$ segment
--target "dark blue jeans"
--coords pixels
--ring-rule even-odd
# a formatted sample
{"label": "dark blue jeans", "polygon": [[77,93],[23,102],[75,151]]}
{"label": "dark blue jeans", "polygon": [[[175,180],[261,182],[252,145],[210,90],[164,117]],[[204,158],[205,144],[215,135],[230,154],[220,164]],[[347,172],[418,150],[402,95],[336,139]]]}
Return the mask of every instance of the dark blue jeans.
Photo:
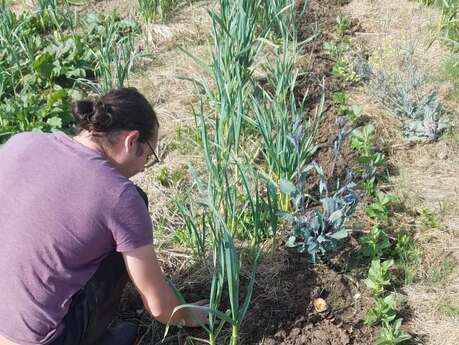
{"label": "dark blue jeans", "polygon": [[[96,272],[84,287],[74,295],[68,312],[64,319],[64,332],[55,340],[48,345],[96,345],[105,333],[108,327],[116,315],[123,290],[129,278],[125,266],[122,254],[117,252],[111,252],[102,262]],[[140,194],[148,207],[148,198],[144,191],[137,187]]]}

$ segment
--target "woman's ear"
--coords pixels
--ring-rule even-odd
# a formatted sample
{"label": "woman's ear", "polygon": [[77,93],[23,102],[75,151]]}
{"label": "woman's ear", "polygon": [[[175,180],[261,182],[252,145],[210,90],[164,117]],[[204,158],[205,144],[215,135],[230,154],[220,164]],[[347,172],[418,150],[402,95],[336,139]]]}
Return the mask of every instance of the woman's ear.
{"label": "woman's ear", "polygon": [[126,152],[127,153],[128,153],[133,150],[137,150],[137,146],[139,142],[139,140],[140,134],[138,130],[130,130],[132,131],[128,131],[125,137],[124,142],[124,148]]}

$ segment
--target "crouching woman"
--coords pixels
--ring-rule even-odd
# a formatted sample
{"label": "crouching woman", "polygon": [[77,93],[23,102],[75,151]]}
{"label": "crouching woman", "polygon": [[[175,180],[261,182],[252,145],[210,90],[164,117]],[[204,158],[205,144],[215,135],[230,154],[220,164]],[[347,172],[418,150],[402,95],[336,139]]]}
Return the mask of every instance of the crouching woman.
{"label": "crouching woman", "polygon": [[[54,345],[133,344],[136,336],[136,326],[124,324],[108,328],[115,315],[122,291],[129,278],[138,289],[146,309],[160,322],[167,323],[179,301],[165,280],[152,246],[153,234],[146,194],[128,179],[142,170],[150,160],[158,160],[155,154],[159,125],[155,113],[148,101],[134,88],[124,88],[112,91],[95,101],[74,102],[72,111],[78,128],[78,134],[72,138],[61,132],[51,133],[26,132],[15,135],[0,147],[0,323],[0,345],[17,345],[50,344]],[[181,310],[172,316],[171,323],[196,327],[198,320],[206,322],[206,313]]]}

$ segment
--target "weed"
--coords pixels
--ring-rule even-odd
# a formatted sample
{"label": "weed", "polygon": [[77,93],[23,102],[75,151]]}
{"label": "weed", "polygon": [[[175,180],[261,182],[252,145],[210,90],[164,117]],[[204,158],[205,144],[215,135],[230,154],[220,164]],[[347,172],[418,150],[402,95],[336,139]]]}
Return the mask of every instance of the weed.
{"label": "weed", "polygon": [[386,287],[391,286],[391,281],[390,270],[394,264],[394,262],[392,259],[381,262],[381,259],[373,259],[368,273],[368,277],[365,282],[367,286],[371,291],[374,296],[379,296],[385,291]]}
{"label": "weed", "polygon": [[162,166],[164,167],[161,167],[156,177],[158,181],[162,186],[166,187],[170,187],[171,185],[171,177],[168,169],[166,166]]}
{"label": "weed", "polygon": [[336,17],[335,24],[335,29],[339,35],[343,36],[350,28],[350,23],[351,25],[349,18],[343,15],[339,15]]}
{"label": "weed", "polygon": [[385,166],[385,158],[384,154],[375,150],[374,143],[375,130],[372,124],[364,127],[355,129],[351,132],[350,147],[357,151],[359,155],[359,161],[363,167],[364,187],[370,195],[375,195],[377,182],[382,170]]}
{"label": "weed", "polygon": [[[98,83],[86,81],[86,84],[99,94],[102,95],[115,88],[120,88],[125,86],[134,63],[143,55],[136,51],[134,44],[134,37],[139,27],[133,22],[120,22],[116,16],[109,16],[107,19],[102,32],[95,48],[91,49],[91,53],[94,59],[97,63],[94,70]],[[126,30],[126,32],[121,38],[119,35],[120,30]],[[126,23],[131,26],[126,28]]]}
{"label": "weed", "polygon": [[434,285],[441,285],[445,283],[448,279],[448,278],[454,270],[455,266],[455,260],[450,256],[445,256],[438,265],[432,265],[428,271],[426,276],[426,280],[429,284]]}
{"label": "weed", "polygon": [[341,91],[339,91],[334,93],[332,99],[334,104],[339,107],[348,105],[348,97],[345,92]]}
{"label": "weed", "polygon": [[338,58],[340,54],[340,50],[339,48],[334,42],[330,41],[325,41],[327,42],[324,42],[322,47],[325,53],[333,59],[337,59]]}
{"label": "weed", "polygon": [[431,228],[435,228],[439,226],[437,218],[432,210],[428,208],[421,208],[418,212],[421,223],[426,226]]}
{"label": "weed", "polygon": [[404,232],[401,232],[397,234],[396,244],[394,249],[394,253],[398,260],[397,264],[399,268],[403,271],[403,275],[405,284],[411,284],[414,280],[417,268],[416,267],[417,263],[421,254],[420,251],[419,246],[415,241],[409,234]]}
{"label": "weed", "polygon": [[441,315],[446,317],[449,318],[459,319],[459,305],[457,301],[448,296],[444,296],[446,297],[442,297],[436,307],[437,312]]}
{"label": "weed", "polygon": [[138,0],[139,6],[139,11],[143,18],[148,22],[158,19],[164,20],[170,17],[174,12],[182,1],[180,0]]}
{"label": "weed", "polygon": [[439,7],[442,11],[442,26],[444,30],[445,35],[448,39],[459,41],[459,4],[457,0],[421,0],[422,3],[426,5],[435,5]]}
{"label": "weed", "polygon": [[458,64],[459,58],[458,59],[459,53],[451,53],[451,56],[447,59],[443,65],[443,69],[442,76],[445,79],[451,82],[453,87],[452,94],[453,97],[459,97],[459,62]]}
{"label": "weed", "polygon": [[177,199],[176,202],[177,209],[184,222],[184,228],[177,232],[174,238],[181,243],[186,243],[190,245],[194,258],[198,261],[205,257],[206,250],[209,239],[209,222],[211,222],[206,214],[198,215],[194,213],[192,208],[187,206],[183,200]]}

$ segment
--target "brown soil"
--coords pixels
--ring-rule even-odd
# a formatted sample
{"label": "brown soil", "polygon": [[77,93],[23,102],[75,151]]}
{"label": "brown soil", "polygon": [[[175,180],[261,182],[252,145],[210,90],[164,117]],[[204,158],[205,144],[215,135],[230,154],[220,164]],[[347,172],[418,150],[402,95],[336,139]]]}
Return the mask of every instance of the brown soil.
{"label": "brown soil", "polygon": [[[268,253],[257,269],[256,282],[252,303],[242,327],[240,343],[245,345],[330,344],[338,345],[357,344],[371,344],[376,329],[363,325],[363,320],[372,302],[364,286],[358,283],[358,279],[344,273],[337,273],[335,269],[323,264],[313,266],[308,263],[304,256],[281,251],[272,256]],[[210,286],[210,270],[201,264],[199,269],[190,268],[173,279],[188,301],[208,298]],[[143,313],[142,334],[148,334],[142,344],[154,344],[161,340],[165,330],[160,324],[150,322],[148,317]],[[190,335],[200,338],[206,338],[206,334],[198,329],[194,330],[186,329],[182,330],[174,329],[169,334],[170,344],[175,344],[178,340]],[[129,317],[138,318],[131,310],[142,309],[140,302],[131,288],[123,309],[125,318]],[[326,311],[319,313],[314,308],[313,301],[319,297],[325,300],[327,307]],[[221,309],[226,310],[228,301],[223,301]],[[229,336],[224,329],[222,339]],[[247,283],[243,278],[243,287]]]}
{"label": "brown soil", "polygon": [[[343,273],[338,273],[328,265],[322,264],[311,266],[303,256],[286,252],[277,252],[274,257],[267,253],[257,270],[256,285],[251,306],[241,329],[241,344],[247,345],[328,344],[340,345],[355,344],[371,344],[376,332],[375,328],[364,326],[363,321],[372,301],[363,284],[359,283],[356,277]],[[120,315],[122,319],[130,319],[139,322],[143,345],[159,343],[164,335],[164,326],[154,321],[143,311],[142,302],[133,288],[129,287],[126,291]],[[179,287],[187,300],[200,300],[208,297],[210,286],[210,270],[201,264],[197,269],[191,268],[174,277],[175,284]],[[206,338],[206,334],[198,329],[172,329],[168,336],[167,344],[182,344],[186,337],[191,335],[200,338]],[[319,313],[314,308],[313,301],[319,297],[326,301],[327,310]],[[229,337],[227,330],[223,330],[222,339]],[[223,301],[221,309],[227,308],[227,301]],[[246,282],[243,277],[242,285],[245,286]]]}

